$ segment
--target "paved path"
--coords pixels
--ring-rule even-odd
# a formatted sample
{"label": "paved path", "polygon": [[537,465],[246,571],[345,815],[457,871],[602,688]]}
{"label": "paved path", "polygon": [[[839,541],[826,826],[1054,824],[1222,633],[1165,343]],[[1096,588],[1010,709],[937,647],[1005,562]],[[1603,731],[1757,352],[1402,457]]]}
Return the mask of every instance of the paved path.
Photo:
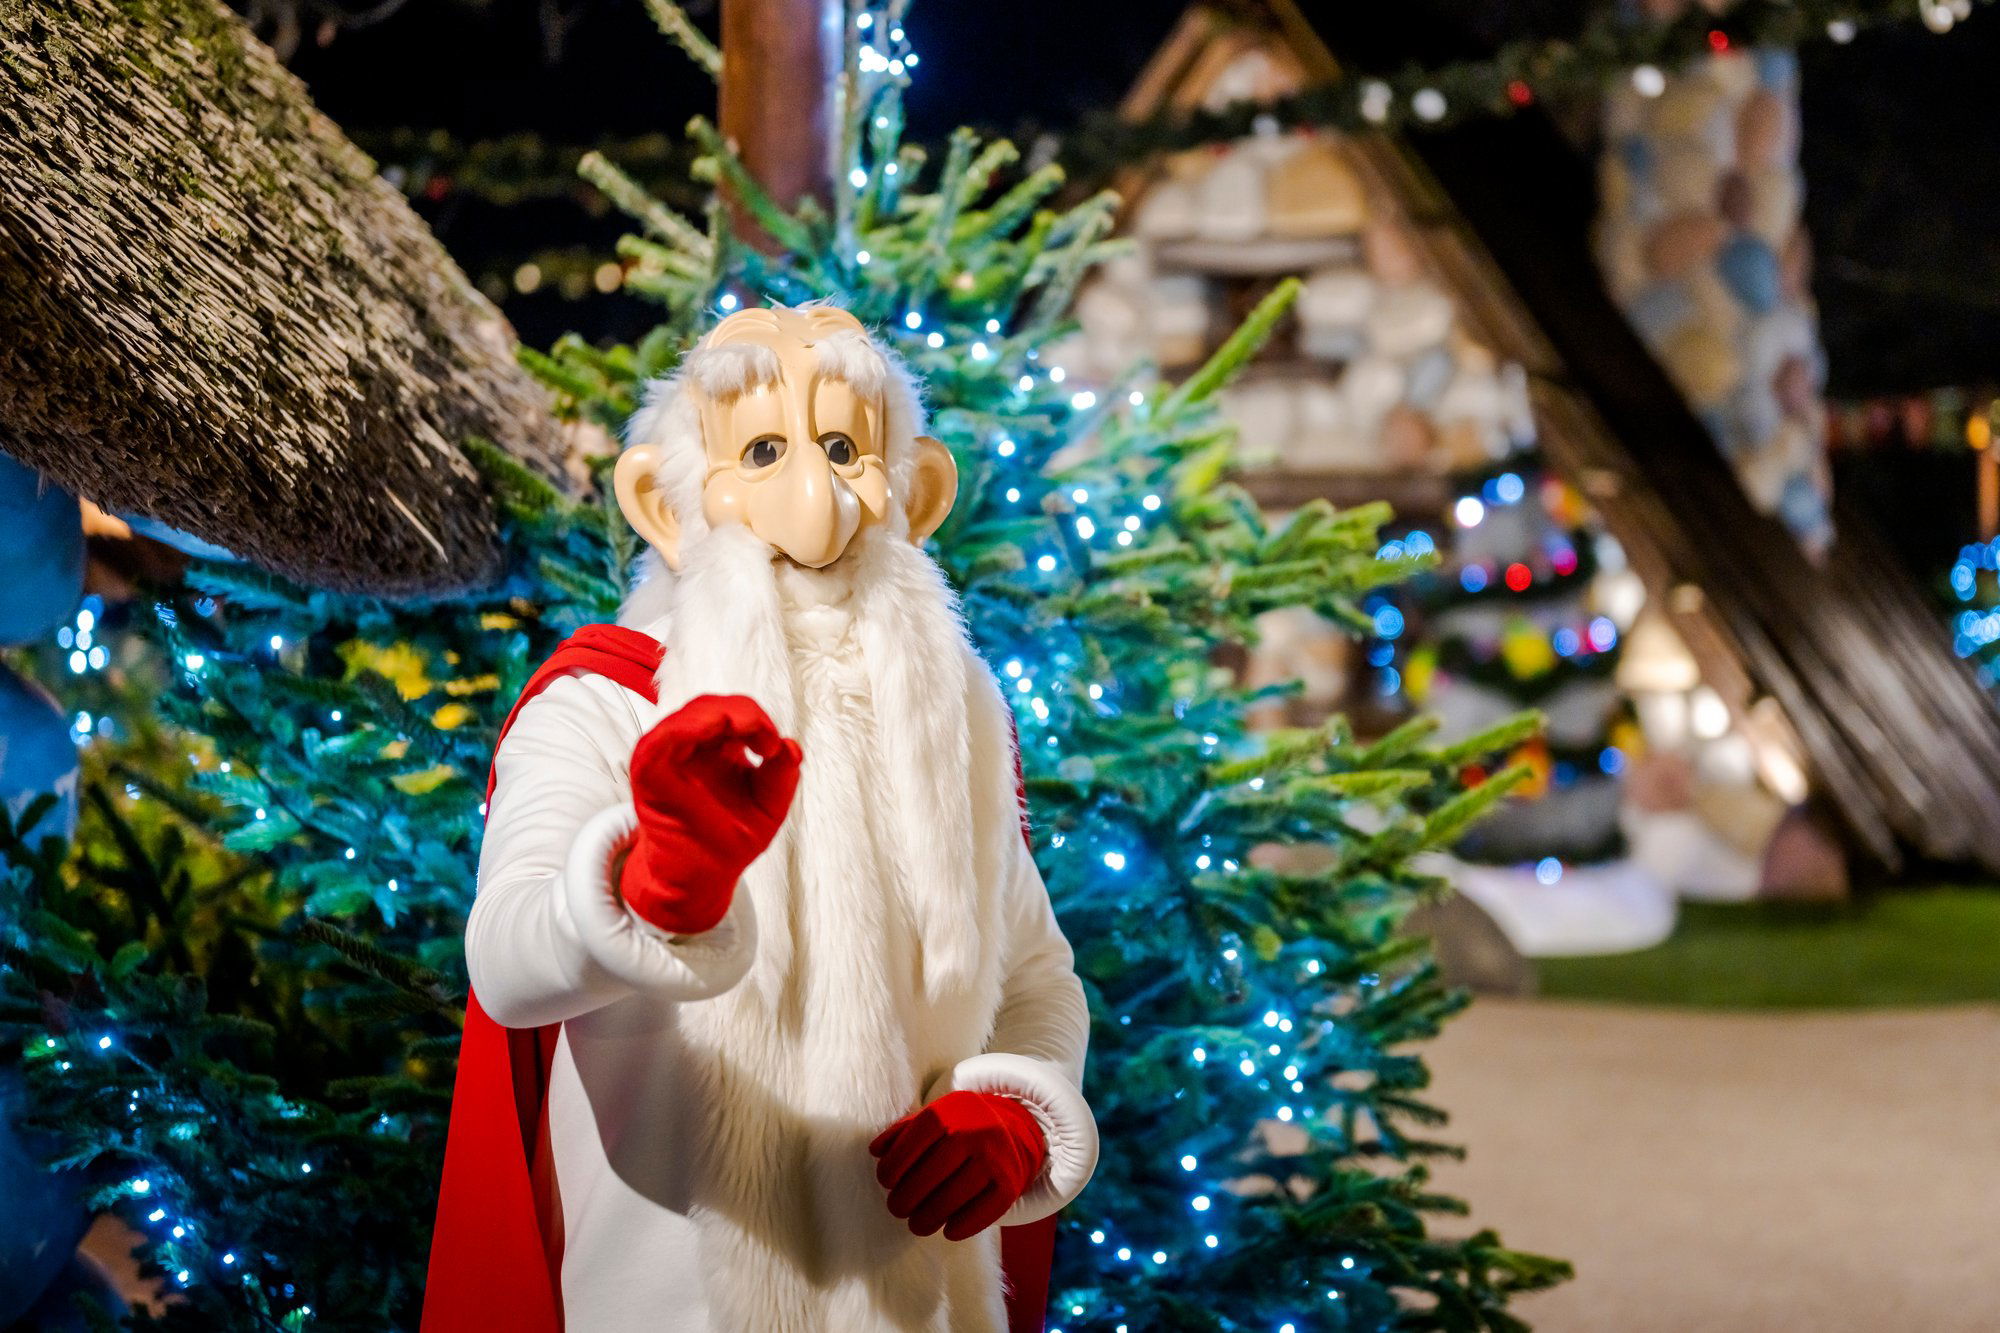
{"label": "paved path", "polygon": [[1498,1227],[1511,1244],[1573,1259],[1578,1279],[1521,1305],[1539,1333],[1993,1333],[2000,1328],[2000,1010],[1985,1008],[1795,1014],[1723,1014],[1481,999],[1434,1044],[1435,1099],[1452,1113],[1451,1136],[1471,1150],[1466,1163],[1439,1165],[1438,1183],[1472,1202],[1474,1223]]}

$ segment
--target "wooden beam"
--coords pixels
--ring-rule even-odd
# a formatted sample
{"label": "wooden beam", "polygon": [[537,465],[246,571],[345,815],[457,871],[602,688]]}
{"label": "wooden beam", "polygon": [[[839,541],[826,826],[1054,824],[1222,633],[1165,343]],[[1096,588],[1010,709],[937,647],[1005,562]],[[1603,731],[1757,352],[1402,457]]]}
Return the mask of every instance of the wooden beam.
{"label": "wooden beam", "polygon": [[[723,0],[719,130],[735,147],[749,172],[777,202],[791,208],[809,197],[825,203],[830,199],[838,127],[835,123],[835,96],[843,71],[844,4],[839,0]],[[729,203],[738,232],[760,248],[770,250],[772,243],[734,200]]]}

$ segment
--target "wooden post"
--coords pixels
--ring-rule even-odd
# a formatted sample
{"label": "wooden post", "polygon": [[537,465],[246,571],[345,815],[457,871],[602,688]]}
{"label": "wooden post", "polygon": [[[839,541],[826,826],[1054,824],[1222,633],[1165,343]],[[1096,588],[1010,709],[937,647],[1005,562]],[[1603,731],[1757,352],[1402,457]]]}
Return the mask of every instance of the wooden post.
{"label": "wooden post", "polygon": [[[829,200],[837,129],[834,120],[835,94],[842,71],[844,7],[842,0],[723,0],[721,22],[723,65],[720,86],[720,131],[734,145],[748,170],[779,203],[790,206],[808,197]],[[762,249],[770,249],[770,241],[734,200],[730,204],[738,232]]]}
{"label": "wooden post", "polygon": [[1977,489],[1979,535],[1988,542],[2000,535],[2000,450],[1991,444],[1977,451]]}

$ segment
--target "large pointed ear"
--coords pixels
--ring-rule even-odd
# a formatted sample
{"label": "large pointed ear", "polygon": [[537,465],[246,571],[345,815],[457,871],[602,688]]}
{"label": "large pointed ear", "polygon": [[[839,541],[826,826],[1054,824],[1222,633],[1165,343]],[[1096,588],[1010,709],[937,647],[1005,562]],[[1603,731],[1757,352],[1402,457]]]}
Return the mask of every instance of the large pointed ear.
{"label": "large pointed ear", "polygon": [[911,471],[910,491],[904,502],[912,542],[922,544],[942,525],[954,506],[958,485],[958,474],[955,461],[949,449],[932,436],[917,436],[914,441],[916,450]]}
{"label": "large pointed ear", "polygon": [[626,449],[620,456],[615,467],[614,488],[621,511],[638,535],[659,553],[669,568],[677,572],[681,569],[680,522],[658,481],[659,449],[652,444],[639,444]]}

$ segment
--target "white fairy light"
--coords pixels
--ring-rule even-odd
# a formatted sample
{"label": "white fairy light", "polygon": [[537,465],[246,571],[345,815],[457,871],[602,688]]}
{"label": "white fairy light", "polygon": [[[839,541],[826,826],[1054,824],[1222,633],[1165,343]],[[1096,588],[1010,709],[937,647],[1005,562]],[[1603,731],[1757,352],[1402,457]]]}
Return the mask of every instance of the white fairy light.
{"label": "white fairy light", "polygon": [[1362,116],[1371,123],[1380,124],[1387,119],[1393,100],[1393,92],[1387,84],[1379,80],[1370,80],[1363,84],[1359,101],[1359,108]]}
{"label": "white fairy light", "polygon": [[1666,80],[1664,73],[1656,66],[1649,64],[1642,64],[1633,69],[1631,76],[1632,85],[1639,94],[1647,98],[1657,98],[1665,92]]}
{"label": "white fairy light", "polygon": [[1444,96],[1438,89],[1427,87],[1417,91],[1412,97],[1411,102],[1412,109],[1419,119],[1428,123],[1435,123],[1443,118],[1447,110],[1447,104]]}

